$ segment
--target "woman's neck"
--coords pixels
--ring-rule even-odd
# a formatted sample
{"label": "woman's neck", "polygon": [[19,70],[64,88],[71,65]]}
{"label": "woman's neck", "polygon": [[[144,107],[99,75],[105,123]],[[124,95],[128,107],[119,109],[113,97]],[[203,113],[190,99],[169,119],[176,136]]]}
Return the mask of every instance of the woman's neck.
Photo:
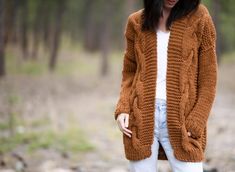
{"label": "woman's neck", "polygon": [[167,18],[166,19],[169,17],[171,10],[171,8],[169,8],[163,7],[163,18]]}
{"label": "woman's neck", "polygon": [[168,30],[166,28],[166,23],[171,11],[171,8],[165,8],[164,6],[163,11],[163,15],[160,19],[158,29],[162,31],[167,32]]}

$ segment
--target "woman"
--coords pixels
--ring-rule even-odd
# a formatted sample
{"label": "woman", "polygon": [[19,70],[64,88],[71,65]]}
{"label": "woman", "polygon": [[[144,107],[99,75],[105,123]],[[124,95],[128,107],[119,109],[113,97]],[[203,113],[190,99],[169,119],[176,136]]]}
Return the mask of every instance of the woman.
{"label": "woman", "polygon": [[123,133],[123,140],[125,151],[125,156],[129,160],[130,170],[133,172],[157,172],[157,160],[169,160],[170,166],[174,172],[203,172],[202,168],[207,138],[207,122],[212,105],[215,97],[217,80],[217,63],[215,47],[216,37],[216,31],[211,17],[206,7],[197,0],[144,0],[144,8],[132,13],[128,18],[125,33],[126,42],[127,44],[123,62],[122,79],[120,97],[117,103],[114,115],[120,129]]}

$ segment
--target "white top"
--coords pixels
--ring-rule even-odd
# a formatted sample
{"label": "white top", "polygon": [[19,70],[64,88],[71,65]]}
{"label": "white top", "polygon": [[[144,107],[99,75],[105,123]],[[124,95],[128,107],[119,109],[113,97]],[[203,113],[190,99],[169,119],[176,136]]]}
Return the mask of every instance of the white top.
{"label": "white top", "polygon": [[157,30],[157,72],[156,95],[154,95],[158,98],[165,99],[166,101],[166,81],[167,63],[167,56],[168,44],[170,33],[170,31],[166,32],[159,30]]}

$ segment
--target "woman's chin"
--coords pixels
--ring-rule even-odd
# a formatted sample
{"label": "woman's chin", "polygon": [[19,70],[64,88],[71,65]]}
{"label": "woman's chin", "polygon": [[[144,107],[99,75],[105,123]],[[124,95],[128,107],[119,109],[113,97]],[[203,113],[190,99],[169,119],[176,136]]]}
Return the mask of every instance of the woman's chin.
{"label": "woman's chin", "polygon": [[170,9],[174,7],[174,5],[171,5],[167,4],[166,3],[165,8]]}

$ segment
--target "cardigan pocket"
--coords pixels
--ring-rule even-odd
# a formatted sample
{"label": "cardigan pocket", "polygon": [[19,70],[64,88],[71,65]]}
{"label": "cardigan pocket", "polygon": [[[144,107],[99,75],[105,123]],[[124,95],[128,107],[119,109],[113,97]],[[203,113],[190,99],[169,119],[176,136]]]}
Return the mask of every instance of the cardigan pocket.
{"label": "cardigan pocket", "polygon": [[128,142],[132,145],[134,149],[139,149],[141,145],[140,140],[140,135],[139,131],[140,132],[139,128],[141,127],[140,113],[140,109],[138,107],[137,102],[138,96],[135,96],[133,102],[133,107],[131,109],[129,117],[129,123],[128,130],[129,128],[132,132],[132,136],[130,139],[127,135],[126,137],[123,133],[124,141],[124,142]]}
{"label": "cardigan pocket", "polygon": [[193,152],[198,151],[203,152],[202,145],[201,147],[200,141],[200,137],[199,139],[193,138],[190,136],[188,136],[187,130],[185,126],[185,124],[183,124],[181,129],[183,130],[181,130],[182,134],[182,146],[184,150],[190,153],[191,152]]}

